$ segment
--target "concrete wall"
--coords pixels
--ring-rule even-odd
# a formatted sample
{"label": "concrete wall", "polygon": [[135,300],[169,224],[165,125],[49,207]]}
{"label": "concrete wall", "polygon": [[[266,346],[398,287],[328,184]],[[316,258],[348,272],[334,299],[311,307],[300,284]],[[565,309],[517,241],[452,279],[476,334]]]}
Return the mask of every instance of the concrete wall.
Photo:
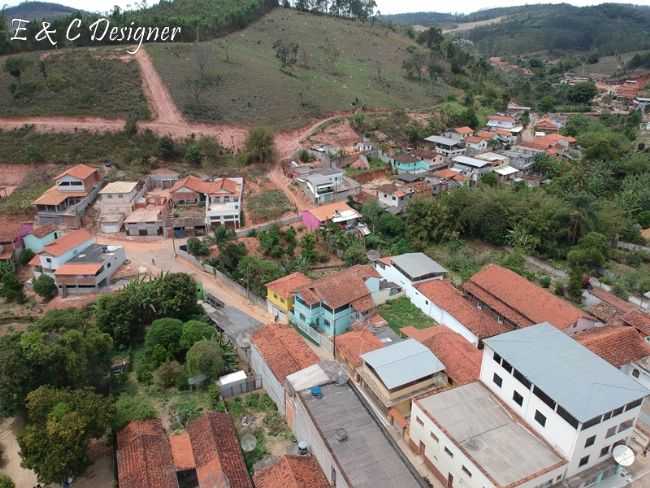
{"label": "concrete wall", "polygon": [[23,240],[25,248],[32,250],[34,253],[38,253],[42,251],[45,246],[55,241],[59,237],[63,234],[61,231],[54,231],[41,238],[35,236],[30,234],[24,237]]}
{"label": "concrete wall", "polygon": [[250,354],[250,365],[254,372],[262,378],[262,386],[263,388],[278,407],[278,410],[283,416],[285,412],[285,394],[283,385],[279,383],[273,373],[256,347],[254,343],[251,343]]}

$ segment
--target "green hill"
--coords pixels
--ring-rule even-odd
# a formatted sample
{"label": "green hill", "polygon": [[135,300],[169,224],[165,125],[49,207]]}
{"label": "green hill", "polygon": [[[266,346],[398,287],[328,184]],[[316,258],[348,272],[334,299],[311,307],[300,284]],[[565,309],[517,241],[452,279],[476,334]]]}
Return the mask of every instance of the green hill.
{"label": "green hill", "polygon": [[510,14],[502,22],[476,28],[467,32],[462,35],[476,44],[480,52],[487,55],[514,55],[545,51],[558,52],[594,52],[600,55],[608,55],[650,48],[650,7],[616,4],[606,4],[590,7],[576,7],[564,4],[523,9],[517,13]]}
{"label": "green hill", "polygon": [[78,9],[76,9],[55,3],[34,1],[32,2],[25,2],[13,7],[9,7],[4,10],[4,14],[9,21],[13,18],[19,18],[28,20],[45,19],[50,19],[67,16],[78,12]]}
{"label": "green hill", "polygon": [[[348,111],[357,107],[378,108],[422,108],[431,106],[449,94],[450,88],[442,82],[409,81],[405,78],[402,66],[412,53],[423,51],[412,40],[378,24],[365,23],[278,8],[274,10],[247,28],[218,40],[197,44],[151,45],[147,49],[178,106],[192,120],[252,125],[267,125],[277,128],[304,126],[307,119],[338,111]],[[280,59],[284,55],[288,65],[283,68]],[[449,67],[440,62],[440,69],[449,71]]]}

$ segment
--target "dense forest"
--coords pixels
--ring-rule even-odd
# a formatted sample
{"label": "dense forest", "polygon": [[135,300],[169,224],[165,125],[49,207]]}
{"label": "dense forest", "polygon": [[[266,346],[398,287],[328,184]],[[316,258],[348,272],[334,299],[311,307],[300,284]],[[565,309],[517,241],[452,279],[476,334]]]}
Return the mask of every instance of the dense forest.
{"label": "dense forest", "polygon": [[534,11],[526,11],[511,16],[499,23],[487,26],[482,26],[467,32],[466,37],[473,42],[484,55],[497,55],[520,54],[542,51],[564,51],[595,52],[602,56],[650,48],[650,38],[647,34],[650,29],[650,8],[638,6],[617,4],[607,4],[591,7],[579,7],[563,4]]}

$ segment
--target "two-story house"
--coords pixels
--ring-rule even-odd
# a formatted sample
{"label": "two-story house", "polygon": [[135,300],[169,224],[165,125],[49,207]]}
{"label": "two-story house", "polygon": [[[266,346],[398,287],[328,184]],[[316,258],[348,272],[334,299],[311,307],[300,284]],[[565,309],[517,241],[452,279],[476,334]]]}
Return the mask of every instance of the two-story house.
{"label": "two-story house", "polygon": [[466,150],[464,139],[454,139],[446,137],[433,135],[424,139],[425,142],[429,143],[436,152],[447,158],[452,158],[464,154]]}
{"label": "two-story house", "polygon": [[399,187],[394,184],[385,184],[377,188],[377,200],[380,205],[392,213],[399,213],[403,211],[408,203],[415,195],[415,190],[411,187]]}
{"label": "two-story house", "polygon": [[100,212],[99,218],[101,231],[107,233],[116,233],[120,231],[125,217],[133,211],[140,189],[138,182],[124,181],[116,181],[108,184],[100,190],[98,197],[98,202],[97,206]]}
{"label": "two-story house", "polygon": [[94,200],[101,186],[102,177],[97,169],[83,164],[79,164],[67,170],[55,177],[55,185],[49,189],[32,203],[37,213],[36,218],[38,224],[44,225],[48,224],[63,225],[74,229],[81,225],[81,221],[86,209]]}
{"label": "two-story house", "polygon": [[68,233],[60,237],[56,240],[45,246],[39,254],[35,255],[29,263],[33,270],[34,276],[36,277],[43,273],[53,277],[55,272],[62,266],[76,256],[80,254],[95,243],[95,237],[90,234],[86,229],[79,229]]}
{"label": "two-story house", "polygon": [[102,245],[93,243],[54,271],[54,278],[61,295],[93,293],[110,285],[113,276],[127,259],[123,246]]}
{"label": "two-story house", "polygon": [[438,263],[423,253],[418,252],[416,253],[407,253],[391,257],[384,257],[374,263],[375,270],[384,279],[395,284],[401,288],[409,299],[413,301],[418,295],[416,287],[420,284],[430,280],[439,280],[444,278],[447,274],[447,270]]}
{"label": "two-story house", "polygon": [[299,288],[309,284],[313,281],[301,272],[295,272],[266,284],[267,294],[267,309],[278,321],[287,323],[293,310],[293,293]]}
{"label": "two-story house", "polygon": [[516,121],[513,117],[506,115],[502,115],[496,114],[488,117],[487,126],[493,129],[503,129],[508,130],[513,129],[516,125]]}
{"label": "two-story house", "polygon": [[293,313],[290,318],[291,322],[316,342],[321,343],[324,338],[330,339],[335,343],[335,336],[346,332],[352,323],[366,317],[379,305],[400,295],[396,285],[381,279],[378,273],[369,265],[357,265],[312,282],[305,286],[298,288],[294,293]]}
{"label": "two-story house", "polygon": [[344,187],[344,171],[334,167],[330,168],[322,168],[295,179],[303,185],[304,191],[313,203],[317,204],[321,204],[339,199],[338,194],[341,193]]}

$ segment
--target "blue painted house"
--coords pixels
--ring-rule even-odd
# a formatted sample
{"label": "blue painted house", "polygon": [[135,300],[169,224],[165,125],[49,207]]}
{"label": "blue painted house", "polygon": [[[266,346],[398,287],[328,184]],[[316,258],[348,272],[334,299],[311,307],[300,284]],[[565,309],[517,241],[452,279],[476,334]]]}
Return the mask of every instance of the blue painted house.
{"label": "blue painted house", "polygon": [[294,306],[290,321],[304,333],[319,344],[322,336],[331,337],[344,333],[349,329],[352,323],[365,317],[380,304],[391,298],[399,296],[400,292],[398,287],[383,280],[371,266],[365,265],[357,265],[337,273],[315,281],[294,291]]}
{"label": "blue painted house", "polygon": [[63,232],[59,230],[53,225],[45,225],[43,226],[33,228],[28,234],[23,237],[24,247],[32,251],[36,254],[42,251],[47,246],[62,236]]}
{"label": "blue painted house", "polygon": [[433,162],[424,159],[417,155],[413,155],[405,153],[401,153],[388,158],[392,169],[392,170],[399,174],[420,174],[425,173],[431,170],[433,166]]}

